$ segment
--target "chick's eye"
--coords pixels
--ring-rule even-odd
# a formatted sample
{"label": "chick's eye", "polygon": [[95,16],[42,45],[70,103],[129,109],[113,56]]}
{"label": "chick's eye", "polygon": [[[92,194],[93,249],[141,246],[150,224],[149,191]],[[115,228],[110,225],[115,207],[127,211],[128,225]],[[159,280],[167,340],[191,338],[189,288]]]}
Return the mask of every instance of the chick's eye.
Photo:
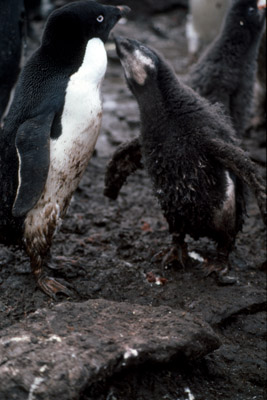
{"label": "chick's eye", "polygon": [[99,15],[97,18],[97,20],[100,24],[101,23],[104,21],[104,16],[103,15]]}

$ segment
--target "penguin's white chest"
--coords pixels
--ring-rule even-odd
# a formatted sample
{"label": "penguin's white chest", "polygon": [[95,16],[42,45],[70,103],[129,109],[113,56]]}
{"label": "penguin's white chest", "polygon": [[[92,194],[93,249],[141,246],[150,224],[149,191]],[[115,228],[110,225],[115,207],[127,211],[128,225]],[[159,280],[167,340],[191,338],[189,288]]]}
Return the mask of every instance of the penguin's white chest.
{"label": "penguin's white chest", "polygon": [[76,188],[87,165],[93,152],[99,134],[102,116],[101,85],[107,66],[107,57],[103,42],[99,39],[93,39],[88,42],[83,63],[77,72],[71,76],[66,90],[65,101],[61,119],[62,133],[60,137],[56,140],[51,140],[50,145],[50,168],[47,181],[47,190],[50,194],[53,192],[60,206],[65,197],[71,195]]}
{"label": "penguin's white chest", "polygon": [[61,122],[62,128],[62,135],[56,140],[52,140],[50,148],[51,154],[51,165],[57,169],[61,169],[63,164],[71,166],[73,156],[80,159],[90,157],[87,153],[92,153],[98,136],[102,115],[101,84],[106,70],[107,62],[106,52],[103,43],[100,39],[93,39],[88,42],[83,63],[79,69],[70,79],[66,90],[65,101]]}
{"label": "penguin's white chest", "polygon": [[61,121],[62,130],[60,136],[56,139],[50,139],[50,165],[46,184],[43,192],[39,200],[35,206],[28,214],[25,223],[29,222],[32,227],[37,223],[44,223],[43,218],[47,214],[46,209],[52,209],[57,213],[58,217],[64,215],[72,195],[78,185],[80,180],[91,157],[99,134],[102,116],[101,84],[105,74],[107,65],[107,57],[105,48],[103,43],[100,39],[94,38],[89,41],[87,45],[83,62],[77,72],[71,76],[66,91],[63,111]]}

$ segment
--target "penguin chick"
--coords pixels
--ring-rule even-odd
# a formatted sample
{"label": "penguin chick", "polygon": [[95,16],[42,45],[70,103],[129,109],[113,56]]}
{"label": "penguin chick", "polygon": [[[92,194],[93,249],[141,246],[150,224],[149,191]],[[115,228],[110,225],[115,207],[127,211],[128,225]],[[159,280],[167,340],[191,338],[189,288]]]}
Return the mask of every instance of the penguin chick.
{"label": "penguin chick", "polygon": [[123,6],[104,6],[92,1],[85,0],[71,3],[53,12],[46,23],[41,45],[26,64],[20,76],[12,105],[1,134],[0,149],[0,239],[2,243],[13,244],[22,242],[30,258],[32,270],[39,286],[44,292],[53,297],[58,291],[70,293],[65,287],[46,275],[43,270],[44,259],[49,250],[55,232],[66,212],[72,196],[78,185],[93,152],[100,128],[102,114],[101,91],[101,84],[106,71],[107,57],[104,45],[112,28],[129,9]]}
{"label": "penguin chick", "polygon": [[186,34],[188,45],[188,50],[190,55],[196,55],[203,47],[207,45],[217,36],[219,32],[225,15],[228,7],[230,3],[230,0],[189,0],[189,13],[187,17],[186,30]]}
{"label": "penguin chick", "polygon": [[22,41],[24,33],[25,25],[24,15],[25,13],[23,0],[2,0],[1,4],[0,21],[0,100],[0,122],[6,111],[12,89],[16,82],[19,73],[20,67],[22,45]]}
{"label": "penguin chick", "polygon": [[202,96],[214,103],[219,102],[224,105],[227,114],[231,116],[234,128],[238,136],[242,137],[249,119],[253,100],[253,91],[256,77],[257,67],[257,60],[260,42],[264,30],[266,10],[260,10],[257,6],[257,0],[233,0],[232,4],[226,16],[224,25],[220,34],[206,50],[196,65],[190,71],[189,78],[186,83],[193,88]]}
{"label": "penguin chick", "polygon": [[[253,99],[253,90],[257,66],[256,62],[259,44],[263,32],[265,11],[257,9],[257,0],[234,0],[232,6],[227,14],[223,30],[217,39],[208,47],[206,51],[189,73],[186,83],[201,95],[212,103],[221,103],[232,120],[233,125],[239,137],[242,137],[249,118]],[[141,155],[141,145],[137,146],[139,140],[135,139],[122,147],[119,146],[107,167],[104,194],[109,197],[112,190],[112,198],[115,199],[118,195],[122,185],[130,174],[140,167]],[[127,158],[129,154],[131,159],[131,167],[127,167]],[[266,76],[266,72],[261,68],[261,77]],[[115,172],[113,179],[110,170]],[[260,65],[266,62],[264,57]],[[260,55],[264,54],[264,47]]]}
{"label": "penguin chick", "polygon": [[180,263],[184,264],[187,257],[185,235],[188,234],[195,239],[206,236],[218,243],[218,257],[220,270],[226,273],[228,266],[228,256],[234,245],[236,236],[242,227],[244,214],[243,186],[238,175],[247,183],[252,185],[257,195],[262,212],[266,215],[265,204],[266,199],[264,184],[244,152],[236,146],[235,134],[228,120],[217,105],[211,105],[190,88],[178,80],[173,71],[159,55],[139,42],[130,39],[116,38],[117,52],[123,66],[128,86],[136,98],[140,109],[141,131],[141,142],[144,164],[152,180],[154,192],[160,204],[169,227]]}

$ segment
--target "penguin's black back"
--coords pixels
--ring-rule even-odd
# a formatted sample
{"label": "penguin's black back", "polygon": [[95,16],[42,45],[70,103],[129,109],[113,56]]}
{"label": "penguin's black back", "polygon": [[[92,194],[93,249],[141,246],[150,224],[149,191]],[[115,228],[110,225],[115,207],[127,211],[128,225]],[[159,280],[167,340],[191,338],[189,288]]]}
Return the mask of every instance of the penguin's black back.
{"label": "penguin's black back", "polygon": [[[25,121],[35,117],[40,114],[55,110],[60,111],[64,101],[64,94],[68,80],[67,76],[61,80],[59,76],[50,76],[50,74],[41,75],[39,72],[44,65],[41,61],[41,57],[35,54],[24,69],[21,75],[15,92],[15,96],[9,113],[6,119],[4,127],[1,133],[0,150],[0,196],[1,200],[0,211],[0,232],[8,236],[8,226],[10,231],[12,241],[14,233],[18,230],[18,236],[21,236],[21,225],[20,221],[12,216],[12,206],[15,199],[18,183],[18,158],[15,144],[16,134],[20,125]],[[15,228],[14,232],[12,228]]]}

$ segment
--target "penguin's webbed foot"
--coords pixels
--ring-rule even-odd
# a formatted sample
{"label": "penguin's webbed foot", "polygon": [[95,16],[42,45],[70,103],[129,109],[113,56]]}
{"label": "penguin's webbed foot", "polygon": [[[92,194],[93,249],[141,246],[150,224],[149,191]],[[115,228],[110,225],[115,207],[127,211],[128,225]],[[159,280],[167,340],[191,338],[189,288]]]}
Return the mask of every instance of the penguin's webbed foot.
{"label": "penguin's webbed foot", "polygon": [[58,293],[62,293],[70,297],[72,297],[72,292],[65,286],[54,279],[54,278],[43,275],[37,279],[37,283],[41,290],[49,296],[55,300],[56,300],[56,294]]}
{"label": "penguin's webbed foot", "polygon": [[229,285],[234,284],[237,282],[237,278],[228,274],[229,270],[229,267],[228,262],[223,261],[218,259],[219,260],[206,260],[203,265],[204,273],[206,277],[211,275],[214,274],[218,283],[222,285]]}
{"label": "penguin's webbed foot", "polygon": [[170,264],[176,261],[181,265],[184,270],[188,259],[187,247],[185,243],[182,245],[175,245],[170,248],[164,249],[159,252],[153,256],[152,261],[153,262],[161,260],[162,261],[162,265],[165,266]]}

